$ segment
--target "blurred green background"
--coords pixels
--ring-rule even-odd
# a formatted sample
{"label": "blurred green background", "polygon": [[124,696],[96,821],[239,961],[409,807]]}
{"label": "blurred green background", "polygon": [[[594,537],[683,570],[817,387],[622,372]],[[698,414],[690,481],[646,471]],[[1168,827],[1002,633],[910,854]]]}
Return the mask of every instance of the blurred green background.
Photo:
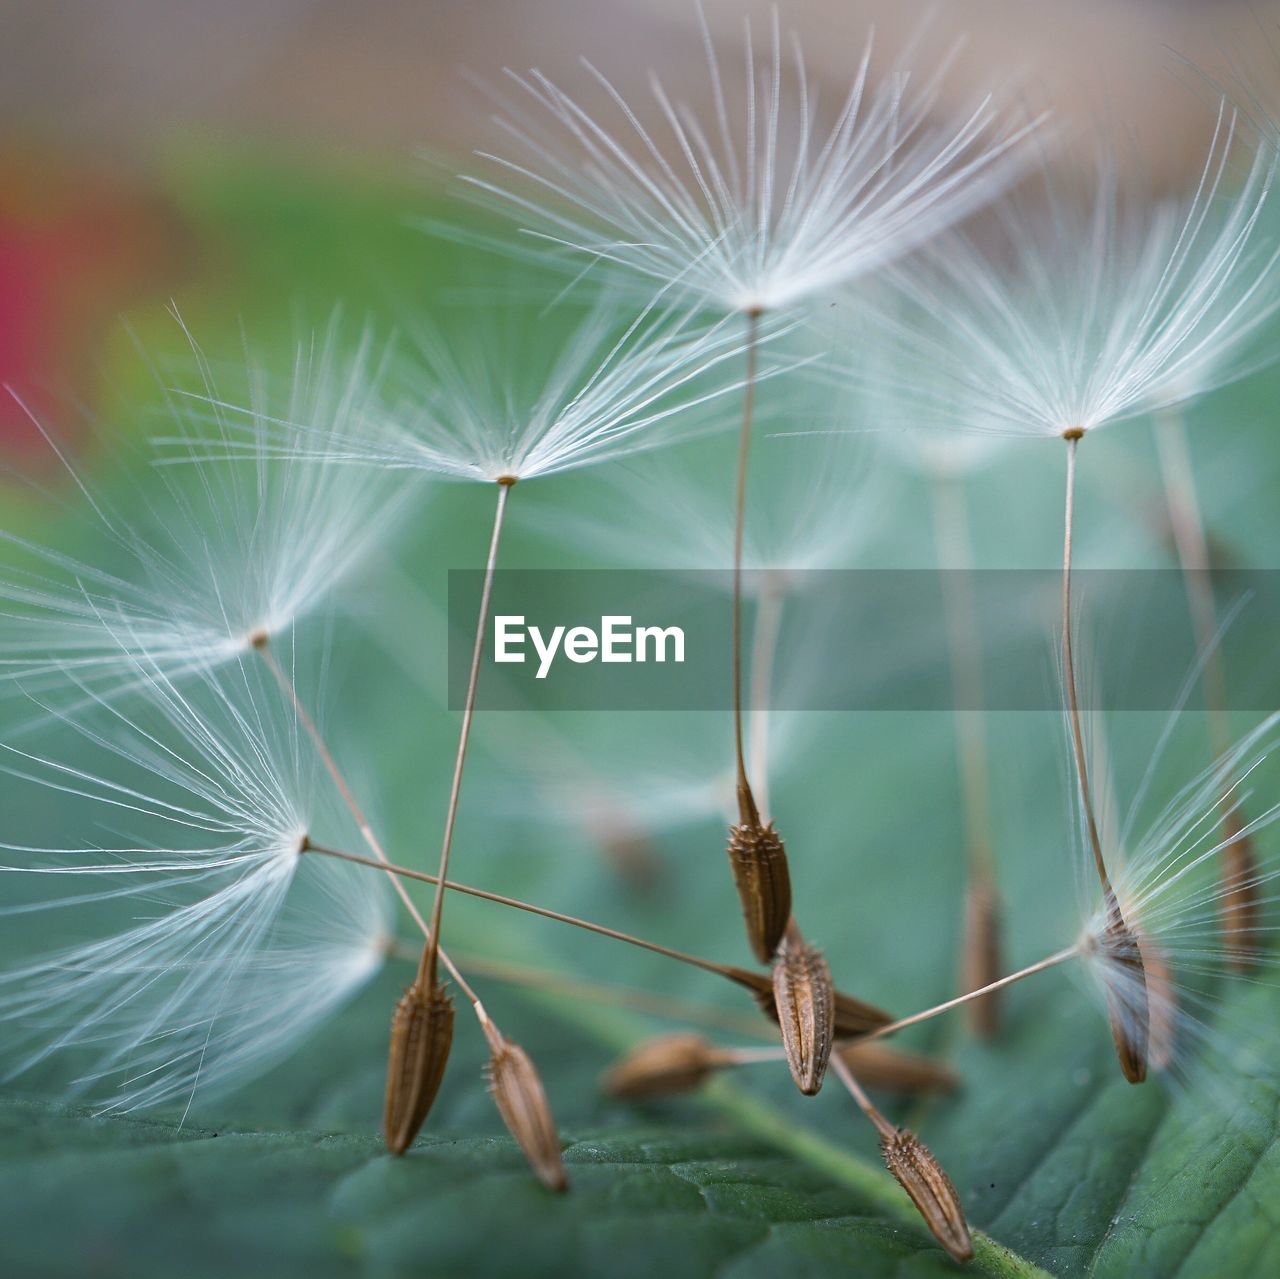
{"label": "blurred green background", "polygon": [[[94,1118],[37,1073],[6,1084],[0,1106],[0,1260],[6,1273],[40,1275],[669,1275],[933,1275],[953,1268],[877,1169],[873,1136],[835,1085],[805,1101],[780,1069],[755,1068],[690,1101],[632,1108],[599,1099],[596,1078],[618,1051],[665,1024],[622,1008],[476,980],[498,1023],[540,1063],[566,1147],[573,1194],[552,1199],[533,1182],[484,1091],[484,1044],[462,1011],[451,1070],[422,1140],[404,1161],[385,1156],[378,1133],[388,1016],[410,967],[394,962],[292,1059],[232,1096],[145,1116]],[[515,8],[376,6],[361,18],[319,6],[284,6],[270,30],[209,22],[209,63],[261,41],[256,62],[203,93],[224,107],[156,121],[160,103],[185,101],[182,70],[201,61],[189,42],[161,76],[107,94],[99,120],[72,95],[45,111],[32,93],[10,111],[0,223],[4,374],[65,441],[94,489],[120,505],[150,476],[145,454],[159,399],[151,364],[178,366],[190,355],[168,299],[212,359],[235,363],[245,342],[263,367],[285,369],[300,328],[322,325],[335,302],[354,318],[426,306],[481,266],[468,250],[427,238],[412,222],[453,211],[436,169],[414,167],[409,139],[461,154],[470,143],[443,68],[571,58],[566,29],[601,56],[639,30],[658,59],[681,17],[656,4],[584,14],[565,4],[516,23]],[[1018,1255],[980,1254],[976,1273],[1263,1275],[1280,1267],[1272,1214],[1280,1185],[1275,1078],[1245,1070],[1181,1088],[1121,1082],[1102,1015],[1066,974],[1050,974],[1011,993],[1007,1034],[992,1046],[971,1041],[958,1018],[929,1022],[903,1041],[948,1056],[965,1078],[956,1097],[887,1108],[917,1128],[950,1170],[973,1221]],[[497,714],[479,719],[455,848],[458,877],[734,963],[748,962],[716,812],[671,829],[662,810],[673,753],[701,781],[720,772],[730,739],[722,717],[563,715],[551,723]],[[798,911],[843,987],[902,1014],[954,994],[963,862],[953,727],[949,715],[812,715],[792,727],[773,782],[773,808],[791,850]],[[399,861],[426,866],[434,857],[457,724],[443,703],[445,572],[482,562],[491,503],[472,487],[428,485],[387,557],[299,642],[334,655],[322,697],[331,731]],[[1071,939],[1077,923],[1074,860],[1058,717],[1028,714],[991,717],[991,783],[1010,963],[1030,962]],[[1280,380],[1269,372],[1207,399],[1189,412],[1197,480],[1212,533],[1236,564],[1276,568],[1280,448],[1271,414]],[[747,999],[680,965],[476,901],[450,900],[447,935],[454,949],[749,1012]],[[1091,566],[1172,565],[1147,425],[1109,430],[1082,453],[1078,562]],[[971,479],[977,562],[989,566],[1052,566],[1060,553],[1061,460],[1053,448],[1016,443]],[[648,779],[657,878],[643,890],[617,871],[588,825],[537,794],[545,742],[555,739],[610,778]],[[4,409],[3,527],[91,556],[77,493],[18,414]],[[587,504],[595,471],[540,482],[516,493],[503,561],[509,567],[564,564],[556,519]],[[931,565],[933,541],[925,483],[867,451],[891,497],[856,566]],[[1201,8],[1132,5],[1073,19],[1116,24],[1115,86],[1128,88],[1121,56],[1218,33]],[[1133,715],[1112,727],[1120,792],[1141,774],[1161,718]],[[1162,763],[1159,802],[1205,764],[1203,723],[1191,716]],[[67,31],[66,74],[90,39],[73,4],[25,20],[33,52],[43,31]],[[1240,1017],[1273,1026],[1277,993],[1262,982],[1223,993]],[[74,836],[48,797],[8,780],[0,808],[47,803],[48,841]],[[1167,127],[1166,181],[1175,183],[1196,128]],[[358,66],[384,71],[381,114],[357,87]],[[994,3],[976,44],[1007,53]],[[0,949],[17,954],[31,933],[5,920]],[[830,15],[807,4],[795,20],[815,31]],[[1197,92],[1168,74],[1168,102]],[[171,14],[153,38],[183,34]]]}

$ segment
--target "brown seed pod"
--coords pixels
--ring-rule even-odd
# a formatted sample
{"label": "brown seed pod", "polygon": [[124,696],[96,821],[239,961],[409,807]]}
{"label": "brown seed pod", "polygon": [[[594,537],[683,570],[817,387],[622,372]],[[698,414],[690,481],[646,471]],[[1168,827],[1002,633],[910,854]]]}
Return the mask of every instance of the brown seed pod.
{"label": "brown seed pod", "polygon": [[1150,1009],[1145,968],[1137,935],[1126,922],[1113,895],[1108,894],[1107,921],[1103,941],[1109,963],[1119,966],[1120,970],[1113,979],[1105,982],[1109,1021],[1120,1064],[1126,1079],[1133,1084],[1143,1083],[1147,1074],[1150,1034]]}
{"label": "brown seed pod", "polygon": [[829,968],[820,951],[806,943],[793,923],[786,933],[773,966],[774,1000],[788,1064],[797,1087],[804,1095],[814,1095],[820,1090],[834,1042],[834,992]]}
{"label": "brown seed pod", "polygon": [[1228,964],[1237,971],[1246,971],[1255,966],[1260,909],[1257,878],[1257,860],[1250,837],[1242,833],[1243,827],[1239,812],[1232,808],[1223,815],[1228,839],[1221,849],[1221,877],[1223,886],[1220,909]]}
{"label": "brown seed pod", "polygon": [[910,1131],[899,1129],[881,1137],[881,1153],[887,1168],[906,1191],[932,1233],[953,1258],[959,1262],[967,1262],[974,1254],[969,1228],[954,1185],[933,1154]]}
{"label": "brown seed pod", "polygon": [[491,1057],[487,1068],[491,1094],[507,1128],[520,1146],[537,1178],[551,1191],[561,1192],[567,1189],[568,1181],[563,1162],[560,1143],[544,1088],[532,1061],[524,1049],[495,1031],[491,1037]]}
{"label": "brown seed pod", "polygon": [[871,1041],[843,1045],[836,1050],[847,1065],[868,1087],[905,1095],[953,1092],[959,1085],[959,1077],[943,1063],[927,1057],[892,1048],[882,1043]]}
{"label": "brown seed pod", "polygon": [[[1003,975],[1000,939],[1000,907],[998,897],[989,879],[985,876],[971,879],[966,893],[964,939],[961,967],[962,993],[977,990],[989,985]],[[969,1024],[974,1033],[984,1038],[991,1038],[998,1032],[1000,1019],[1000,991],[993,991],[968,1003],[966,1007]]]}
{"label": "brown seed pod", "polygon": [[792,896],[785,846],[771,824],[762,825],[757,817],[749,815],[741,824],[731,826],[727,850],[743,913],[749,943],[758,960],[766,965],[773,959],[790,918]]}
{"label": "brown seed pod", "polygon": [[644,1041],[614,1064],[602,1079],[602,1090],[609,1096],[624,1099],[640,1099],[685,1093],[700,1087],[720,1064],[717,1051],[709,1041],[694,1032],[682,1032],[658,1036]]}
{"label": "brown seed pod", "polygon": [[[837,990],[834,993],[833,1016],[833,1032],[835,1038],[851,1038],[868,1033],[892,1022],[894,1017],[877,1007]],[[726,976],[751,992],[761,1010],[773,1022],[779,1021],[772,978],[768,975],[736,967],[727,967],[724,971]]]}
{"label": "brown seed pod", "polygon": [[388,1149],[395,1154],[403,1154],[417,1135],[434,1101],[445,1071],[453,1035],[454,1011],[451,999],[441,983],[428,992],[419,980],[406,989],[396,1007],[392,1023],[384,1113],[384,1136]]}

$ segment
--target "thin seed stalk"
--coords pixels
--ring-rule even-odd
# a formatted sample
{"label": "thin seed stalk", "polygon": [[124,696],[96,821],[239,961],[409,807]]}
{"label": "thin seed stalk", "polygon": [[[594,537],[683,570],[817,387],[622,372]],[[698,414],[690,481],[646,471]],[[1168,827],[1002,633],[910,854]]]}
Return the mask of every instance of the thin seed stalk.
{"label": "thin seed stalk", "polygon": [[1081,953],[1078,944],[1063,949],[1037,962],[952,999],[872,1030],[864,1036],[864,1040],[872,1040],[893,1034],[909,1026],[932,1018],[985,997],[1027,978],[1076,958]]}
{"label": "thin seed stalk", "polygon": [[747,333],[743,409],[737,464],[732,592],[731,654],[735,765],[739,823],[731,826],[727,850],[750,945],[760,963],[770,963],[778,949],[791,914],[791,887],[784,843],[770,822],[763,821],[749,780],[745,758],[743,720],[742,581],[748,470],[757,378],[759,312],[746,312]]}
{"label": "thin seed stalk", "polygon": [[747,312],[746,371],[744,382],[743,409],[737,464],[732,600],[732,674],[736,770],[739,802],[743,821],[759,819],[747,774],[744,751],[743,712],[742,607],[742,580],[748,471],[758,364],[758,341],[759,313]]}
{"label": "thin seed stalk", "polygon": [[[445,888],[567,924],[656,953],[725,978],[748,990],[766,1015],[777,1022],[772,976],[731,965],[723,964],[684,952],[583,919],[447,879]],[[888,1013],[837,990],[834,994],[834,1033],[841,1036],[861,1035],[890,1021]],[[404,878],[440,885],[438,876],[387,862],[378,861],[345,851],[308,843],[308,851],[385,871]],[[447,964],[447,958],[441,950],[441,957]]]}
{"label": "thin seed stalk", "polygon": [[484,638],[506,506],[511,488],[516,481],[512,478],[505,477],[498,481],[498,495],[483,583],[466,694],[446,813],[436,885],[426,946],[428,954],[426,969],[430,983],[435,981],[441,919],[446,879],[475,704],[484,645]]}
{"label": "thin seed stalk", "polygon": [[[424,966],[428,951],[424,946],[413,982],[406,988],[393,1013],[384,1104],[384,1137],[391,1153],[403,1155],[418,1133],[438,1093],[451,1049],[455,1012],[444,985],[428,979]],[[298,718],[315,747],[329,775],[376,860],[360,857],[359,862],[386,872],[408,912],[428,939],[428,926],[391,865],[317,725],[299,697],[295,685],[271,651],[267,634],[263,633],[254,637],[253,646],[292,704]],[[478,997],[443,949],[438,955],[471,1004],[482,1027],[488,1032],[489,1019]],[[300,852],[328,852],[304,836]]]}
{"label": "thin seed stalk", "polygon": [[1140,1083],[1146,1078],[1150,1014],[1141,949],[1135,931],[1126,923],[1105,865],[1088,777],[1073,657],[1070,595],[1075,481],[1077,448],[1084,431],[1076,429],[1064,433],[1067,449],[1067,463],[1062,584],[1062,644],[1065,682],[1074,758],[1087,831],[1102,891],[1106,915],[1105,942],[1115,960],[1128,968],[1134,980],[1131,996],[1123,1005],[1109,984],[1107,997],[1110,1027],[1123,1073],[1130,1083]]}

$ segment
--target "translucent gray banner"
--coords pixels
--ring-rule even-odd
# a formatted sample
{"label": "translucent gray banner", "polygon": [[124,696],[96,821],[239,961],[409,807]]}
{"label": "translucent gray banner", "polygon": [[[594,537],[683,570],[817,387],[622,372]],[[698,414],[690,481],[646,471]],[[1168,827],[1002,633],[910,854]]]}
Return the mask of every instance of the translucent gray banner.
{"label": "translucent gray banner", "polygon": [[[1062,706],[1058,664],[1062,576],[1055,570],[882,570],[783,572],[744,573],[744,666],[751,704],[782,710],[1054,710]],[[482,710],[723,710],[730,706],[731,574],[703,571],[511,570],[496,573],[477,702]],[[1280,571],[1223,570],[1189,578],[1177,570],[1082,570],[1073,574],[1073,615],[1081,705],[1093,709],[1169,711],[1187,697],[1188,709],[1205,709],[1204,667],[1210,667],[1210,688],[1221,674],[1223,709],[1269,711],[1280,707]],[[477,569],[449,572],[449,699],[455,709],[464,701],[483,576]],[[1216,640],[1206,648],[1204,623],[1193,625],[1188,586],[1212,591]]]}

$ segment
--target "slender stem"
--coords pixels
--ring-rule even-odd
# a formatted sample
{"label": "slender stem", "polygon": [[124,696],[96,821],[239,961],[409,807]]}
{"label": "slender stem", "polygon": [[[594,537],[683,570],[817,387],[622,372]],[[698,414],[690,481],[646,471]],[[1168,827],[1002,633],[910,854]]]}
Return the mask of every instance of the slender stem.
{"label": "slender stem", "polygon": [[859,1036],[858,1042],[863,1042],[892,1034],[906,1027],[932,1018],[997,990],[1064,963],[1080,954],[1078,946],[1074,945],[1057,952],[1036,963],[1005,976],[984,986],[922,1011],[879,1028],[864,1036]]}
{"label": "slender stem", "polygon": [[[294,683],[278,662],[266,639],[256,640],[254,647],[288,698],[300,722],[315,748],[365,841],[378,860],[366,863],[387,871],[392,885],[411,917],[423,932],[425,938],[431,935],[425,920],[400,880],[388,869],[391,864],[316,724],[299,697]],[[446,966],[461,990],[469,1000],[484,1025],[488,1020],[481,1001],[448,957],[442,954]],[[313,850],[316,846],[308,841],[306,847]]]}
{"label": "slender stem", "polygon": [[746,314],[746,373],[744,382],[743,411],[739,443],[735,508],[732,620],[732,669],[735,745],[738,796],[743,820],[759,821],[747,774],[744,753],[742,696],[743,674],[741,630],[742,600],[742,571],[748,470],[758,357],[759,312],[749,310]]}
{"label": "slender stem", "polygon": [[781,580],[770,573],[764,581],[754,628],[750,672],[750,703],[752,719],[750,733],[750,759],[757,782],[756,798],[759,810],[767,821],[771,810],[769,791],[769,749],[773,670],[777,639],[781,621],[785,588]]}
{"label": "slender stem", "polygon": [[859,1107],[875,1127],[882,1137],[891,1138],[896,1130],[894,1126],[873,1103],[859,1084],[856,1078],[841,1054],[837,1052],[832,1054],[830,1065]]}
{"label": "slender stem", "polygon": [[[864,1035],[843,1042],[860,1044],[893,1034],[909,1026],[935,1017],[995,991],[1062,964],[1079,955],[1079,946],[1073,946],[1057,952],[1036,963],[1001,978],[982,987],[879,1028]],[[753,1050],[751,1060],[758,1061],[785,1059],[785,1050],[779,1046],[767,1049]]]}
{"label": "slender stem", "polygon": [[1066,437],[1068,459],[1067,464],[1062,585],[1062,633],[1064,674],[1077,776],[1090,844],[1104,896],[1109,905],[1116,900],[1105,864],[1089,785],[1074,666],[1070,609],[1071,567],[1073,535],[1073,518],[1076,458],[1079,435],[1072,434]]}
{"label": "slender stem", "polygon": [[[549,969],[456,951],[458,962],[474,975],[575,1000],[585,999],[605,1005],[623,1007],[655,1017],[702,1027],[714,1027],[728,1032],[772,1040],[777,1036],[762,1019],[670,996],[659,995],[632,987],[585,981]],[[387,946],[387,955],[416,962],[421,948],[415,944],[392,941]],[[751,1052],[756,1050],[740,1049],[734,1051]]]}
{"label": "slender stem", "polygon": [[[268,643],[264,639],[255,645],[259,655],[288,698],[297,717],[314,746],[366,843],[382,863],[388,861],[378,840],[312,717],[299,698],[293,681],[280,665]],[[426,924],[417,913],[416,907],[405,897],[405,904],[425,931]]]}
{"label": "slender stem", "polygon": [[434,987],[440,926],[444,895],[441,885],[447,874],[468,744],[473,718],[479,674],[483,656],[484,638],[504,515],[513,480],[501,480],[499,489],[482,591],[466,695],[450,789],[442,842],[436,891],[433,902],[428,939],[423,959],[423,965],[430,985]]}
{"label": "slender stem", "polygon": [[[446,879],[442,886],[451,890],[568,924],[648,950],[719,975],[734,979],[735,968],[669,948],[653,942],[576,917],[509,897],[479,889]],[[390,863],[380,862],[348,852],[310,843],[306,850],[353,863],[384,870],[401,877],[441,886],[439,876]]]}

